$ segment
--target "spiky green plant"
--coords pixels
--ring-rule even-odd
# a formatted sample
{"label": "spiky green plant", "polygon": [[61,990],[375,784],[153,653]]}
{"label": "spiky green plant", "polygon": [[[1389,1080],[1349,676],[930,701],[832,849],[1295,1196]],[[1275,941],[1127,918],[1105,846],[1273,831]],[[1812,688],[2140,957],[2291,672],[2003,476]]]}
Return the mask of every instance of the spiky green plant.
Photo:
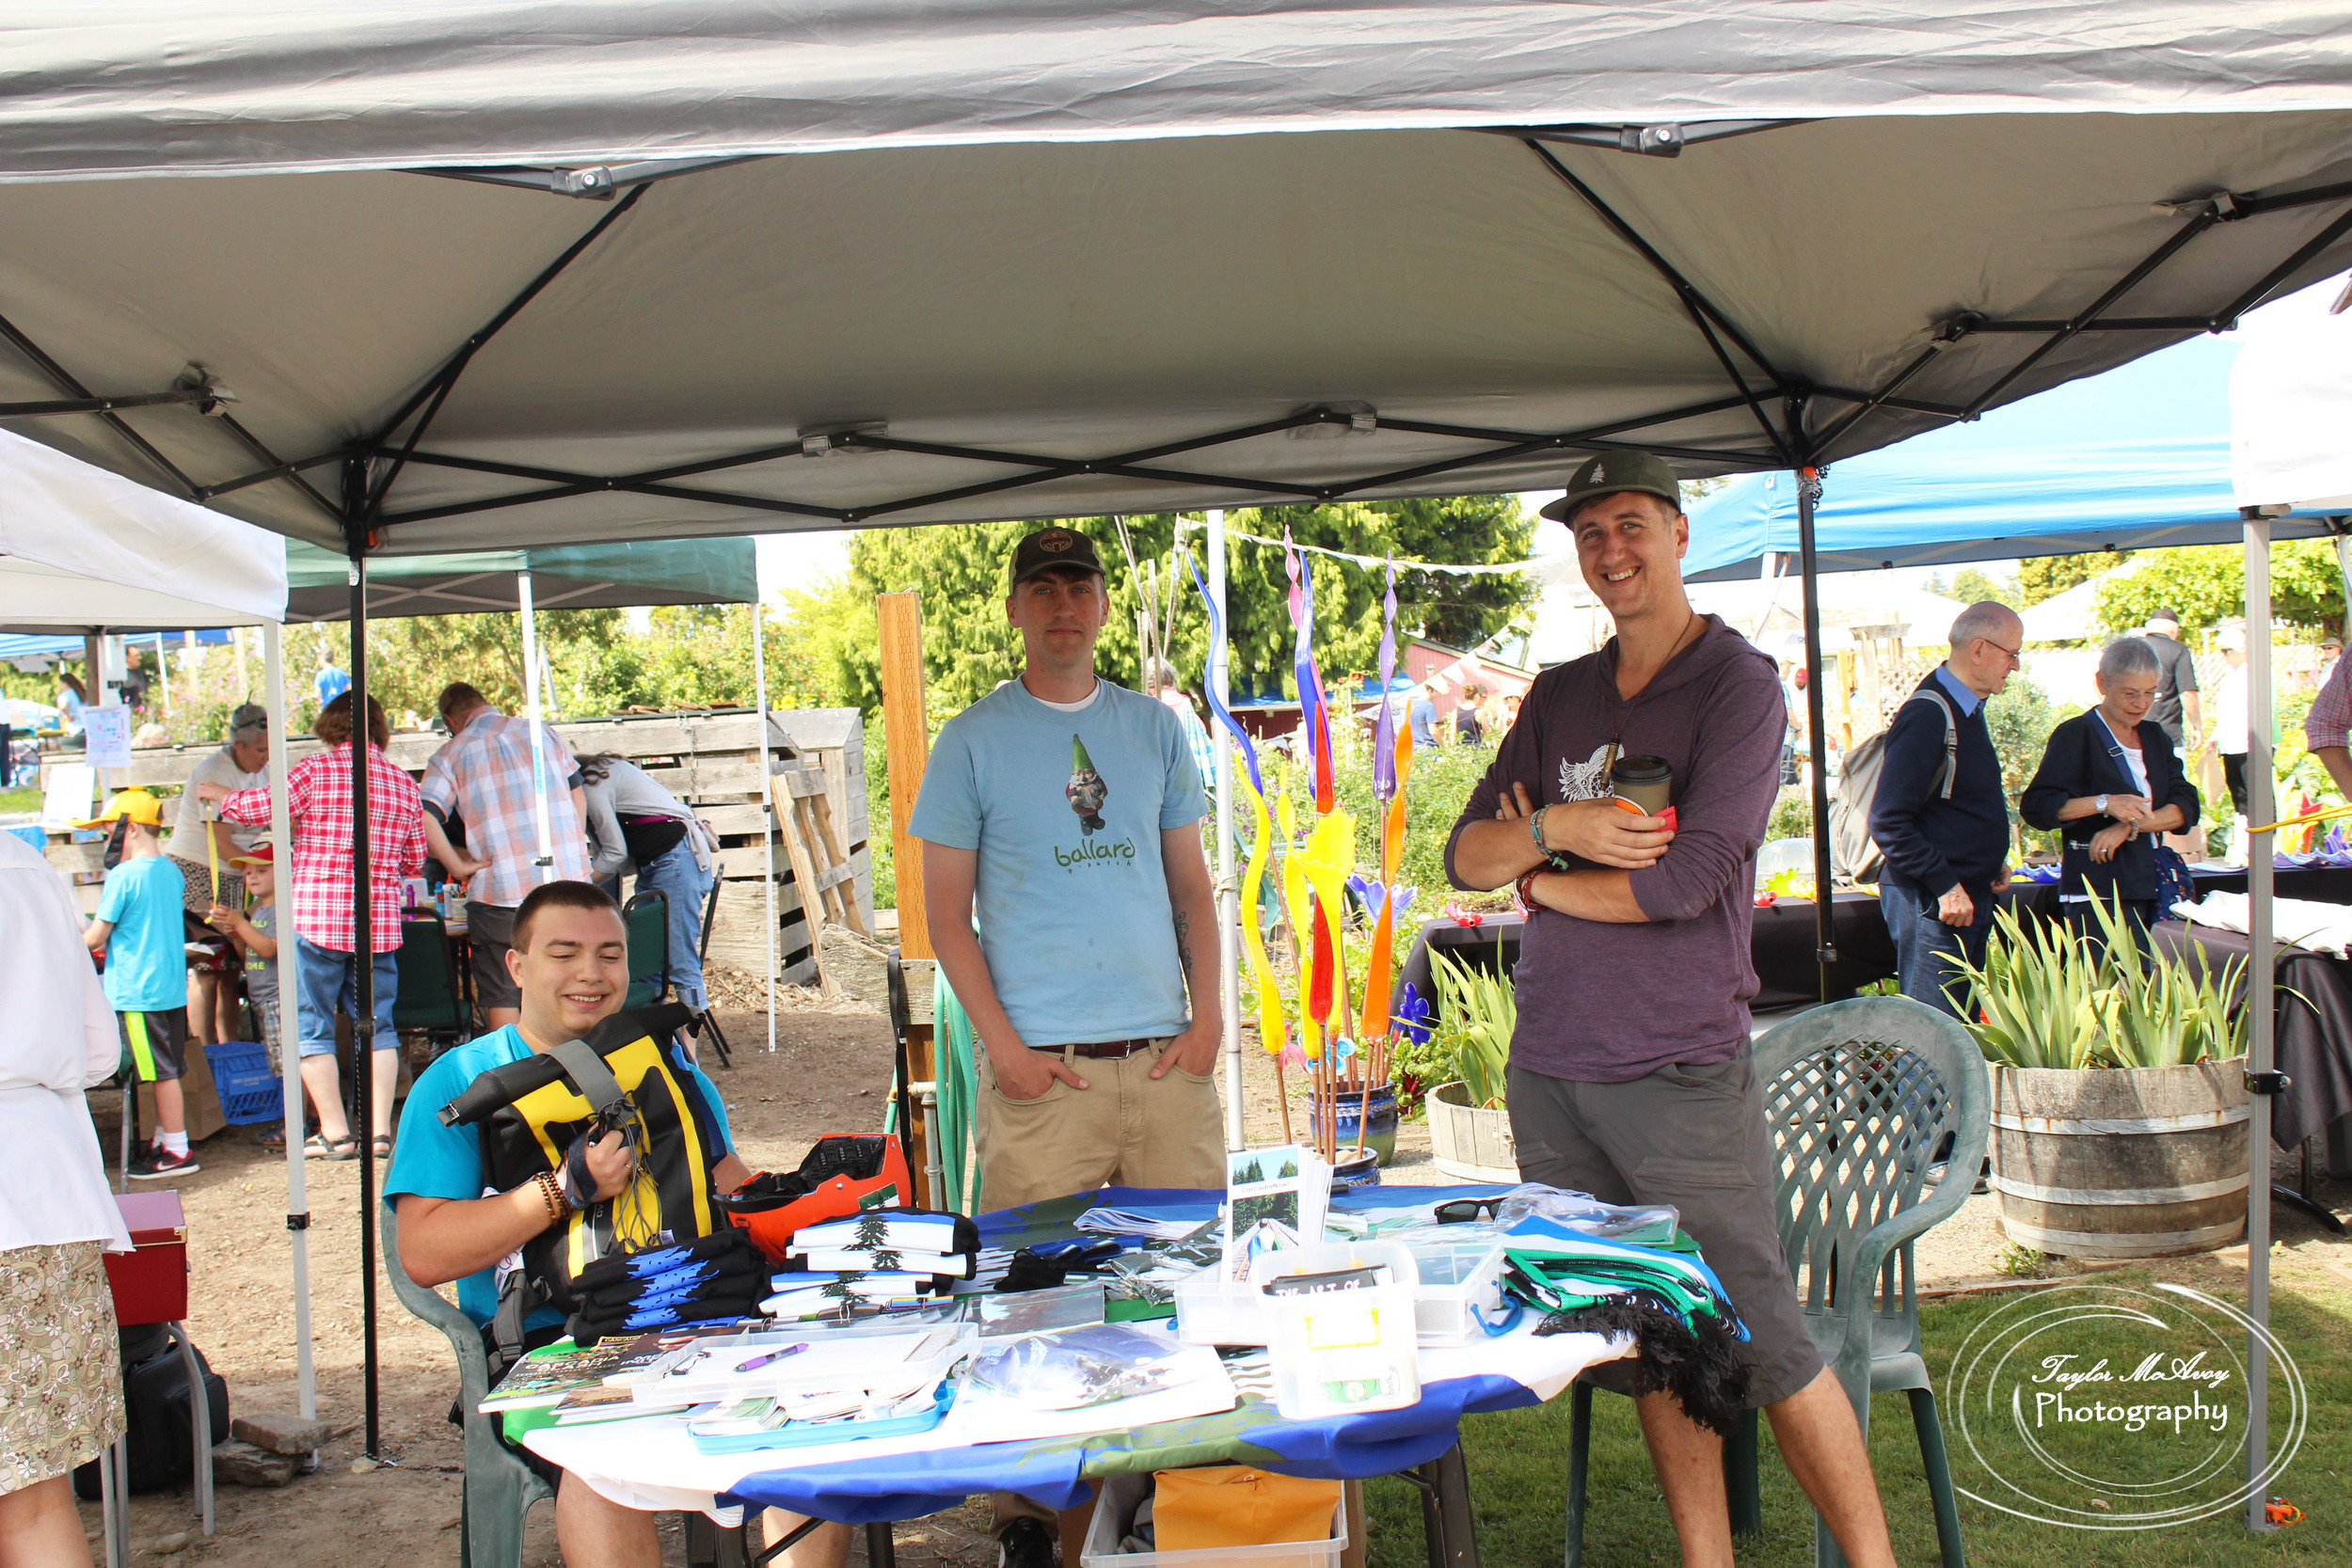
{"label": "spiky green plant", "polygon": [[2230,1004],[2246,962],[2233,958],[2217,973],[2186,958],[2152,955],[2138,946],[2119,904],[2094,896],[2091,901],[2103,936],[2096,942],[2056,921],[2022,921],[2013,909],[1999,912],[1982,967],[1956,958],[1967,985],[1968,1027],[1988,1058],[2023,1068],[2123,1068],[2172,1066],[2236,1055],[2245,1049],[2247,1010]]}
{"label": "spiky green plant", "polygon": [[1471,968],[1433,948],[1430,954],[1434,978],[1439,997],[1438,1037],[1452,1047],[1453,1062],[1475,1106],[1486,1107],[1501,1104],[1504,1096],[1511,1038],[1516,1025],[1516,991],[1508,976]]}

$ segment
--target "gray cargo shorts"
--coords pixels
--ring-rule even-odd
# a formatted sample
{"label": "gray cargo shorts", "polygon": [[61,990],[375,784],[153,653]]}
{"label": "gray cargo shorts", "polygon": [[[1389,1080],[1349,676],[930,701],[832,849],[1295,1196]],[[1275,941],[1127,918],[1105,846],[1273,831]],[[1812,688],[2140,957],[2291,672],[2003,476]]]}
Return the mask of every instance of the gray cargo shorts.
{"label": "gray cargo shorts", "polygon": [[[1775,1184],[1772,1152],[1760,1090],[1748,1058],[1701,1065],[1674,1064],[1627,1083],[1590,1083],[1559,1079],[1513,1066],[1508,1071],[1508,1104],[1521,1180],[1585,1193],[1611,1204],[1672,1204],[1750,1333],[1740,1351],[1752,1374],[1746,1404],[1755,1409],[1785,1400],[1809,1385],[1825,1367],[1809,1333],[1780,1246],[1772,1199]],[[1629,1395],[1632,1363],[1614,1361],[1592,1369],[1593,1382]]]}

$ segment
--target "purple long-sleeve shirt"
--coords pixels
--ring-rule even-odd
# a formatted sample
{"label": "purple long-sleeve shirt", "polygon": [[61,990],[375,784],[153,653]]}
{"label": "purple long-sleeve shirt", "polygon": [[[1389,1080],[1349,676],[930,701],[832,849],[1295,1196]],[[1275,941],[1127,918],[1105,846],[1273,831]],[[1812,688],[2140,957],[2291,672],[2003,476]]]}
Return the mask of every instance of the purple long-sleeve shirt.
{"label": "purple long-sleeve shirt", "polygon": [[1511,1063],[1549,1076],[1584,1082],[1625,1082],[1672,1064],[1726,1061],[1744,1050],[1751,1023],[1747,1002],[1759,990],[1750,953],[1755,861],[1776,795],[1786,722],[1783,693],[1771,659],[1715,616],[1705,631],[1629,703],[1616,690],[1617,642],[1536,677],[1518,720],[1457,821],[1446,849],[1449,879],[1463,888],[1453,852],[1465,825],[1490,819],[1513,783],[1524,784],[1536,805],[1597,798],[1611,793],[1604,772],[1610,751],[1663,757],[1672,768],[1677,835],[1661,860],[1629,876],[1646,923],[1603,923],[1539,910],[1524,927],[1516,978],[1518,1011]]}

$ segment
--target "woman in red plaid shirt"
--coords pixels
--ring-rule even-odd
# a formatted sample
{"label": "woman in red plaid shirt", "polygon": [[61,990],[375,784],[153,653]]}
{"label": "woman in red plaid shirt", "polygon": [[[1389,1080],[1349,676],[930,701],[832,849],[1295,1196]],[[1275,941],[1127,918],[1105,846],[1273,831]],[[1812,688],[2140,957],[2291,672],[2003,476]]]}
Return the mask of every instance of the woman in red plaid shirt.
{"label": "woman in red plaid shirt", "polygon": [[[358,1152],[343,1111],[335,1055],[334,1017],[338,1008],[357,1020],[354,827],[351,784],[352,697],[347,691],[323,707],[313,730],[327,749],[292,766],[287,780],[291,829],[292,900],[299,1004],[301,1074],[321,1128],[305,1145],[306,1156],[350,1160]],[[371,855],[373,1041],[373,1129],[376,1157],[389,1155],[398,1041],[391,1019],[397,989],[396,951],[401,944],[402,881],[421,872],[425,852],[421,797],[415,781],[383,755],[390,735],[382,706],[369,699],[368,780]],[[267,787],[233,791],[205,784],[199,790],[219,803],[221,819],[242,825],[268,825],[272,810]]]}

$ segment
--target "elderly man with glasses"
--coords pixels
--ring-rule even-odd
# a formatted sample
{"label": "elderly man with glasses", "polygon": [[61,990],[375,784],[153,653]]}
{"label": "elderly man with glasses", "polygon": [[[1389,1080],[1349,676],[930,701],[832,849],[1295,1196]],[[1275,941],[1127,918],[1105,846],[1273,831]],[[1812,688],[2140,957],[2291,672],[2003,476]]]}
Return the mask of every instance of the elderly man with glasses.
{"label": "elderly man with glasses", "polygon": [[1983,704],[2001,691],[2019,662],[2024,630],[2018,615],[1998,602],[1983,601],[1965,609],[1949,628],[1949,657],[1925,677],[1888,727],[1870,817],[1871,834],[1886,860],[1879,881],[1882,909],[1896,947],[1901,993],[1957,1018],[1965,1014],[1953,994],[1957,956],[1982,964],[1995,892],[2007,884],[2010,826],[2000,765],[1987,728]]}

